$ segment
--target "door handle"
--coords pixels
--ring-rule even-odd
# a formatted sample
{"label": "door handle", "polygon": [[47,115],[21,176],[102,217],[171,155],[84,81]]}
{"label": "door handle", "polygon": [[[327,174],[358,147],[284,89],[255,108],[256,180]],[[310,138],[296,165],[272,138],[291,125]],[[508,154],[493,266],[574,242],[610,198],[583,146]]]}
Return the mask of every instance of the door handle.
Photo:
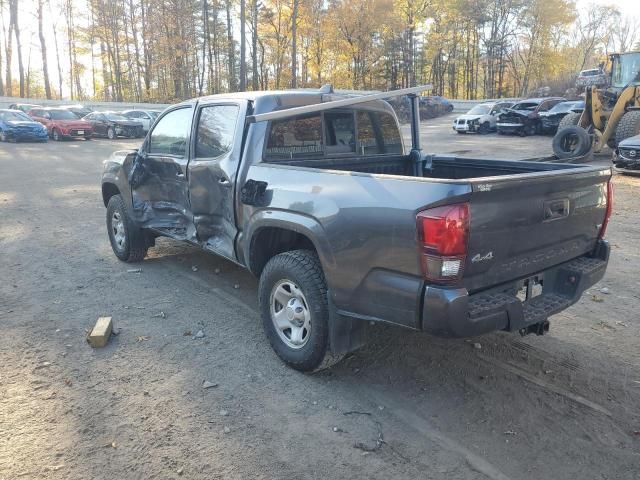
{"label": "door handle", "polygon": [[177,172],[176,177],[180,178],[184,178],[185,176],[185,174],[183,173],[178,173]]}
{"label": "door handle", "polygon": [[218,183],[224,185],[228,185],[230,183],[228,179],[224,177],[219,177],[218,179]]}

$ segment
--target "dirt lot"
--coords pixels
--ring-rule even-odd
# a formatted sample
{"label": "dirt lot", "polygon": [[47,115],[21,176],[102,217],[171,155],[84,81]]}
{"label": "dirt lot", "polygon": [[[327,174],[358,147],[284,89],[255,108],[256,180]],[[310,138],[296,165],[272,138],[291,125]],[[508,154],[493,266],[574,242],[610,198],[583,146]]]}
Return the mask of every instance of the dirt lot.
{"label": "dirt lot", "polygon": [[[136,274],[113,256],[108,243],[99,188],[101,161],[112,151],[137,142],[96,140],[60,143],[0,145],[0,326],[0,479],[148,479],[152,478],[227,479],[403,478],[456,479],[637,479],[640,473],[640,271],[638,198],[640,179],[616,176],[616,206],[608,233],[614,249],[606,278],[575,306],[552,319],[550,335],[526,338],[500,333],[466,341],[443,340],[388,327],[376,327],[369,345],[329,371],[307,376],[283,367],[264,339],[256,309],[256,280],[233,264],[169,240],[160,240]],[[510,158],[549,153],[550,138],[504,138],[455,135],[450,128],[450,116],[425,126],[425,149]],[[85,341],[85,332],[100,315],[112,315],[120,332],[104,350],[92,350]],[[217,385],[205,390],[203,380]],[[200,329],[205,337],[193,338]]]}

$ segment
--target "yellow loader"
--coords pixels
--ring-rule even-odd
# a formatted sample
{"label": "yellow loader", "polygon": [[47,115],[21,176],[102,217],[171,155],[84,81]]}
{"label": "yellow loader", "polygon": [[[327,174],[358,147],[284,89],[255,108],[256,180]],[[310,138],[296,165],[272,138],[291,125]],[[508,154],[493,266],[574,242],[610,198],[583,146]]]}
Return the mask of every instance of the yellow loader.
{"label": "yellow loader", "polygon": [[585,108],[581,111],[575,111],[566,115],[560,122],[557,133],[553,140],[553,152],[559,158],[583,157],[591,151],[599,153],[606,144],[614,150],[623,139],[640,134],[640,52],[610,54],[611,69],[609,75],[609,86],[605,88],[587,87],[585,93]]}

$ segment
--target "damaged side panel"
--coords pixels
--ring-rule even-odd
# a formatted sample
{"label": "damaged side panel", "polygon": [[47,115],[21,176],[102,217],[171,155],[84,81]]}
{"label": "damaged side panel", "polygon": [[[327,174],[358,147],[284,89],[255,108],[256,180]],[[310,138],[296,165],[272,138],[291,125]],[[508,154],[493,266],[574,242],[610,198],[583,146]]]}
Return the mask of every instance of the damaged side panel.
{"label": "damaged side panel", "polygon": [[132,205],[135,220],[143,227],[157,230],[168,236],[182,240],[197,241],[190,207],[187,178],[188,148],[192,113],[193,109],[187,106],[167,112],[159,119],[137,155],[127,176],[132,189]]}
{"label": "damaged side panel", "polygon": [[242,150],[242,135],[247,106],[247,102],[204,101],[199,103],[195,117],[191,159],[188,166],[188,180],[191,210],[198,240],[203,247],[229,259],[236,261],[235,242],[237,231],[234,204],[236,185],[236,176]]}

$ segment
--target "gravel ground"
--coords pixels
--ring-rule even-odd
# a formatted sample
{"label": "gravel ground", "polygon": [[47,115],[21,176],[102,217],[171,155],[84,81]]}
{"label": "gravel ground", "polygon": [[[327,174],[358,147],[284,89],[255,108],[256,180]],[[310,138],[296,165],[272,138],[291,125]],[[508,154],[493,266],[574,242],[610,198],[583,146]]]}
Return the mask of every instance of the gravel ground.
{"label": "gravel ground", "polygon": [[[163,238],[136,272],[113,256],[107,240],[99,183],[101,161],[112,151],[137,142],[96,140],[38,144],[0,144],[0,326],[0,479],[35,478],[60,479],[223,479],[408,478],[451,479],[637,479],[640,468],[640,279],[638,196],[640,179],[616,176],[616,209],[608,230],[613,249],[608,275],[576,305],[552,318],[550,335],[526,338],[500,333],[469,340],[444,340],[388,327],[375,327],[368,345],[331,370],[315,375],[304,375],[284,367],[267,344],[257,315],[256,280],[230,262]],[[455,135],[449,127],[452,116],[424,125],[426,150],[511,158],[549,153],[550,138],[505,138]],[[93,350],[85,341],[86,330],[102,315],[112,315],[119,332],[105,349]]]}

